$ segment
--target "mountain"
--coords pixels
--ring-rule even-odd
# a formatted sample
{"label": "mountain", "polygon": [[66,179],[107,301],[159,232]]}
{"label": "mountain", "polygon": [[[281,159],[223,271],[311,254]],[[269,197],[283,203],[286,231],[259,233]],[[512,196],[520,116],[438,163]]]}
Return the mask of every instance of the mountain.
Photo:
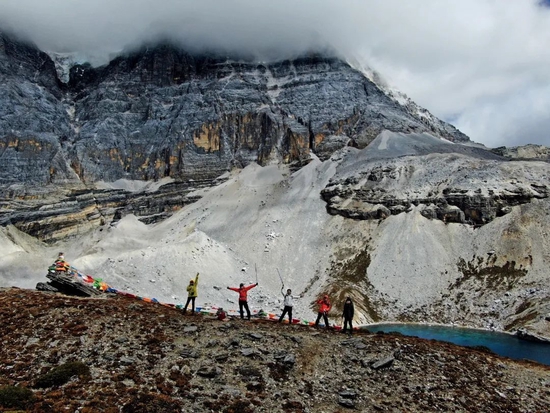
{"label": "mountain", "polygon": [[281,303],[281,283],[304,295],[296,310],[305,318],[312,317],[317,296],[327,291],[336,303],[335,319],[346,295],[355,297],[359,322],[390,321],[438,322],[513,331],[521,327],[544,336],[550,336],[546,315],[550,313],[548,180],[550,163],[526,155],[519,159],[501,150],[492,151],[474,143],[456,129],[385,89],[341,59],[314,54],[281,62],[254,62],[241,57],[191,54],[170,43],[149,46],[120,56],[98,69],[85,64],[71,66],[68,82],[62,82],[49,55],[3,34],[0,39],[0,195],[0,244],[6,254],[0,264],[1,284],[33,287],[61,249],[75,267],[122,289],[170,302],[183,301],[187,281],[200,271],[199,302],[235,305],[236,300],[224,288],[242,282],[260,282],[250,301],[255,308],[277,311]]}

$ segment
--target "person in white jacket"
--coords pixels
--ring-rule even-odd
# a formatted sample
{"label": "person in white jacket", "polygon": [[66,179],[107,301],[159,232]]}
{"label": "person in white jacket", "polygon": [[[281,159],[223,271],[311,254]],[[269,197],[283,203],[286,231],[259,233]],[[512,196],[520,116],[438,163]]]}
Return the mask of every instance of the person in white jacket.
{"label": "person in white jacket", "polygon": [[290,293],[292,293],[291,289],[287,289],[287,290],[286,294],[283,294],[284,298],[284,307],[283,312],[278,320],[280,324],[287,313],[288,314],[289,322],[289,324],[292,324],[292,315],[293,303],[293,299],[298,299],[303,297],[303,294],[302,294],[298,296],[294,296]]}

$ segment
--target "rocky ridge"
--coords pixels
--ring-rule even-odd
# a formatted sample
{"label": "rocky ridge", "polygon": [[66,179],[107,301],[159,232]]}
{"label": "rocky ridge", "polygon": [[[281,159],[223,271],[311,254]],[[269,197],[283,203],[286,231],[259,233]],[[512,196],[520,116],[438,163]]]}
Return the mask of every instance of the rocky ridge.
{"label": "rocky ridge", "polygon": [[349,158],[340,166],[337,174],[320,193],[327,204],[327,212],[355,219],[381,219],[410,210],[412,206],[422,206],[421,214],[430,219],[439,219],[445,222],[466,223],[477,226],[485,224],[510,212],[513,206],[529,203],[533,199],[545,199],[550,195],[547,183],[548,165],[532,162],[528,168],[519,168],[481,148],[451,144],[426,134],[397,134],[386,131],[379,135],[369,148]]}
{"label": "rocky ridge", "polygon": [[548,162],[550,161],[550,148],[540,145],[529,144],[524,146],[507,148],[508,147],[499,147],[492,150],[493,152],[510,159],[522,160],[523,159],[535,159]]}
{"label": "rocky ridge", "polygon": [[[237,320],[221,322],[210,316],[184,316],[175,309],[122,297],[86,299],[12,288],[0,290],[0,311],[4,326],[0,332],[0,400],[14,386],[18,386],[20,401],[28,412],[77,411],[81,413],[104,412],[266,412],[406,411],[411,412],[442,411],[526,412],[547,411],[550,406],[549,367],[530,362],[506,359],[480,349],[470,349],[444,343],[394,335],[357,333],[351,338],[335,332],[263,321],[244,322]],[[20,390],[26,388],[32,390],[32,396]],[[3,405],[4,410],[21,405]],[[80,369],[72,371],[67,367],[77,365]],[[53,376],[52,371],[69,373]]]}

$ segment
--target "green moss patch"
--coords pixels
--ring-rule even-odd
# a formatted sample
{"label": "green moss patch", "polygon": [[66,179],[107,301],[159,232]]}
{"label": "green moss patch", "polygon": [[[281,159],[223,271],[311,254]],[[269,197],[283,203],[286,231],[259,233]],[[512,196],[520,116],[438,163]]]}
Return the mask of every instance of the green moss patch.
{"label": "green moss patch", "polygon": [[56,367],[51,370],[47,373],[41,376],[36,380],[35,385],[36,388],[45,388],[55,386],[60,386],[68,382],[73,376],[89,376],[90,372],[89,367],[85,364],[81,362],[69,362]]}
{"label": "green moss patch", "polygon": [[10,408],[25,409],[31,405],[34,400],[34,396],[33,392],[29,389],[25,387],[17,386],[2,386],[0,389],[0,407],[6,408]]}

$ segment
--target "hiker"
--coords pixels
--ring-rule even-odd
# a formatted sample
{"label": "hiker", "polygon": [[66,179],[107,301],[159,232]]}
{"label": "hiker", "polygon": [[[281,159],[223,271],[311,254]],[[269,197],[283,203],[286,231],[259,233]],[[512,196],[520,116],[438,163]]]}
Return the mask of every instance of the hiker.
{"label": "hiker", "polygon": [[342,316],[344,320],[343,328],[342,333],[346,333],[347,329],[347,325],[349,324],[349,334],[351,335],[353,330],[352,321],[354,314],[354,306],[350,296],[348,296],[344,304]]}
{"label": "hiker", "polygon": [[[283,320],[284,317],[288,312],[289,324],[292,324],[293,299],[298,299],[303,297],[303,294],[302,294],[298,296],[294,296],[290,293],[292,293],[291,289],[287,289],[287,290],[286,294],[283,294],[284,300],[284,307],[283,312],[280,317],[278,321],[280,324]],[[283,292],[283,290],[280,291]]]}
{"label": "hiker", "polygon": [[315,327],[318,327],[321,317],[323,317],[325,325],[325,328],[329,328],[328,316],[328,312],[329,312],[332,306],[331,305],[328,295],[324,295],[322,299],[321,299],[316,302],[318,305],[318,315],[315,323]]}
{"label": "hiker", "polygon": [[221,321],[224,321],[227,315],[223,308],[219,308],[216,313],[217,319]]}
{"label": "hiker", "polygon": [[199,277],[199,273],[197,273],[195,279],[196,280],[190,280],[189,284],[187,287],[188,296],[187,301],[183,310],[183,314],[185,314],[187,310],[187,308],[190,302],[192,303],[192,313],[190,314],[194,315],[195,313],[195,300],[197,296],[198,281]]}
{"label": "hiker", "polygon": [[239,293],[239,308],[241,319],[244,319],[243,307],[247,312],[247,317],[249,321],[251,317],[249,307],[247,301],[247,292],[254,287],[258,286],[258,283],[252,284],[246,287],[241,282],[239,288],[229,287],[226,288]]}
{"label": "hiker", "polygon": [[55,271],[58,272],[67,272],[71,268],[70,267],[69,263],[65,261],[63,252],[60,252],[54,264],[55,266]]}

